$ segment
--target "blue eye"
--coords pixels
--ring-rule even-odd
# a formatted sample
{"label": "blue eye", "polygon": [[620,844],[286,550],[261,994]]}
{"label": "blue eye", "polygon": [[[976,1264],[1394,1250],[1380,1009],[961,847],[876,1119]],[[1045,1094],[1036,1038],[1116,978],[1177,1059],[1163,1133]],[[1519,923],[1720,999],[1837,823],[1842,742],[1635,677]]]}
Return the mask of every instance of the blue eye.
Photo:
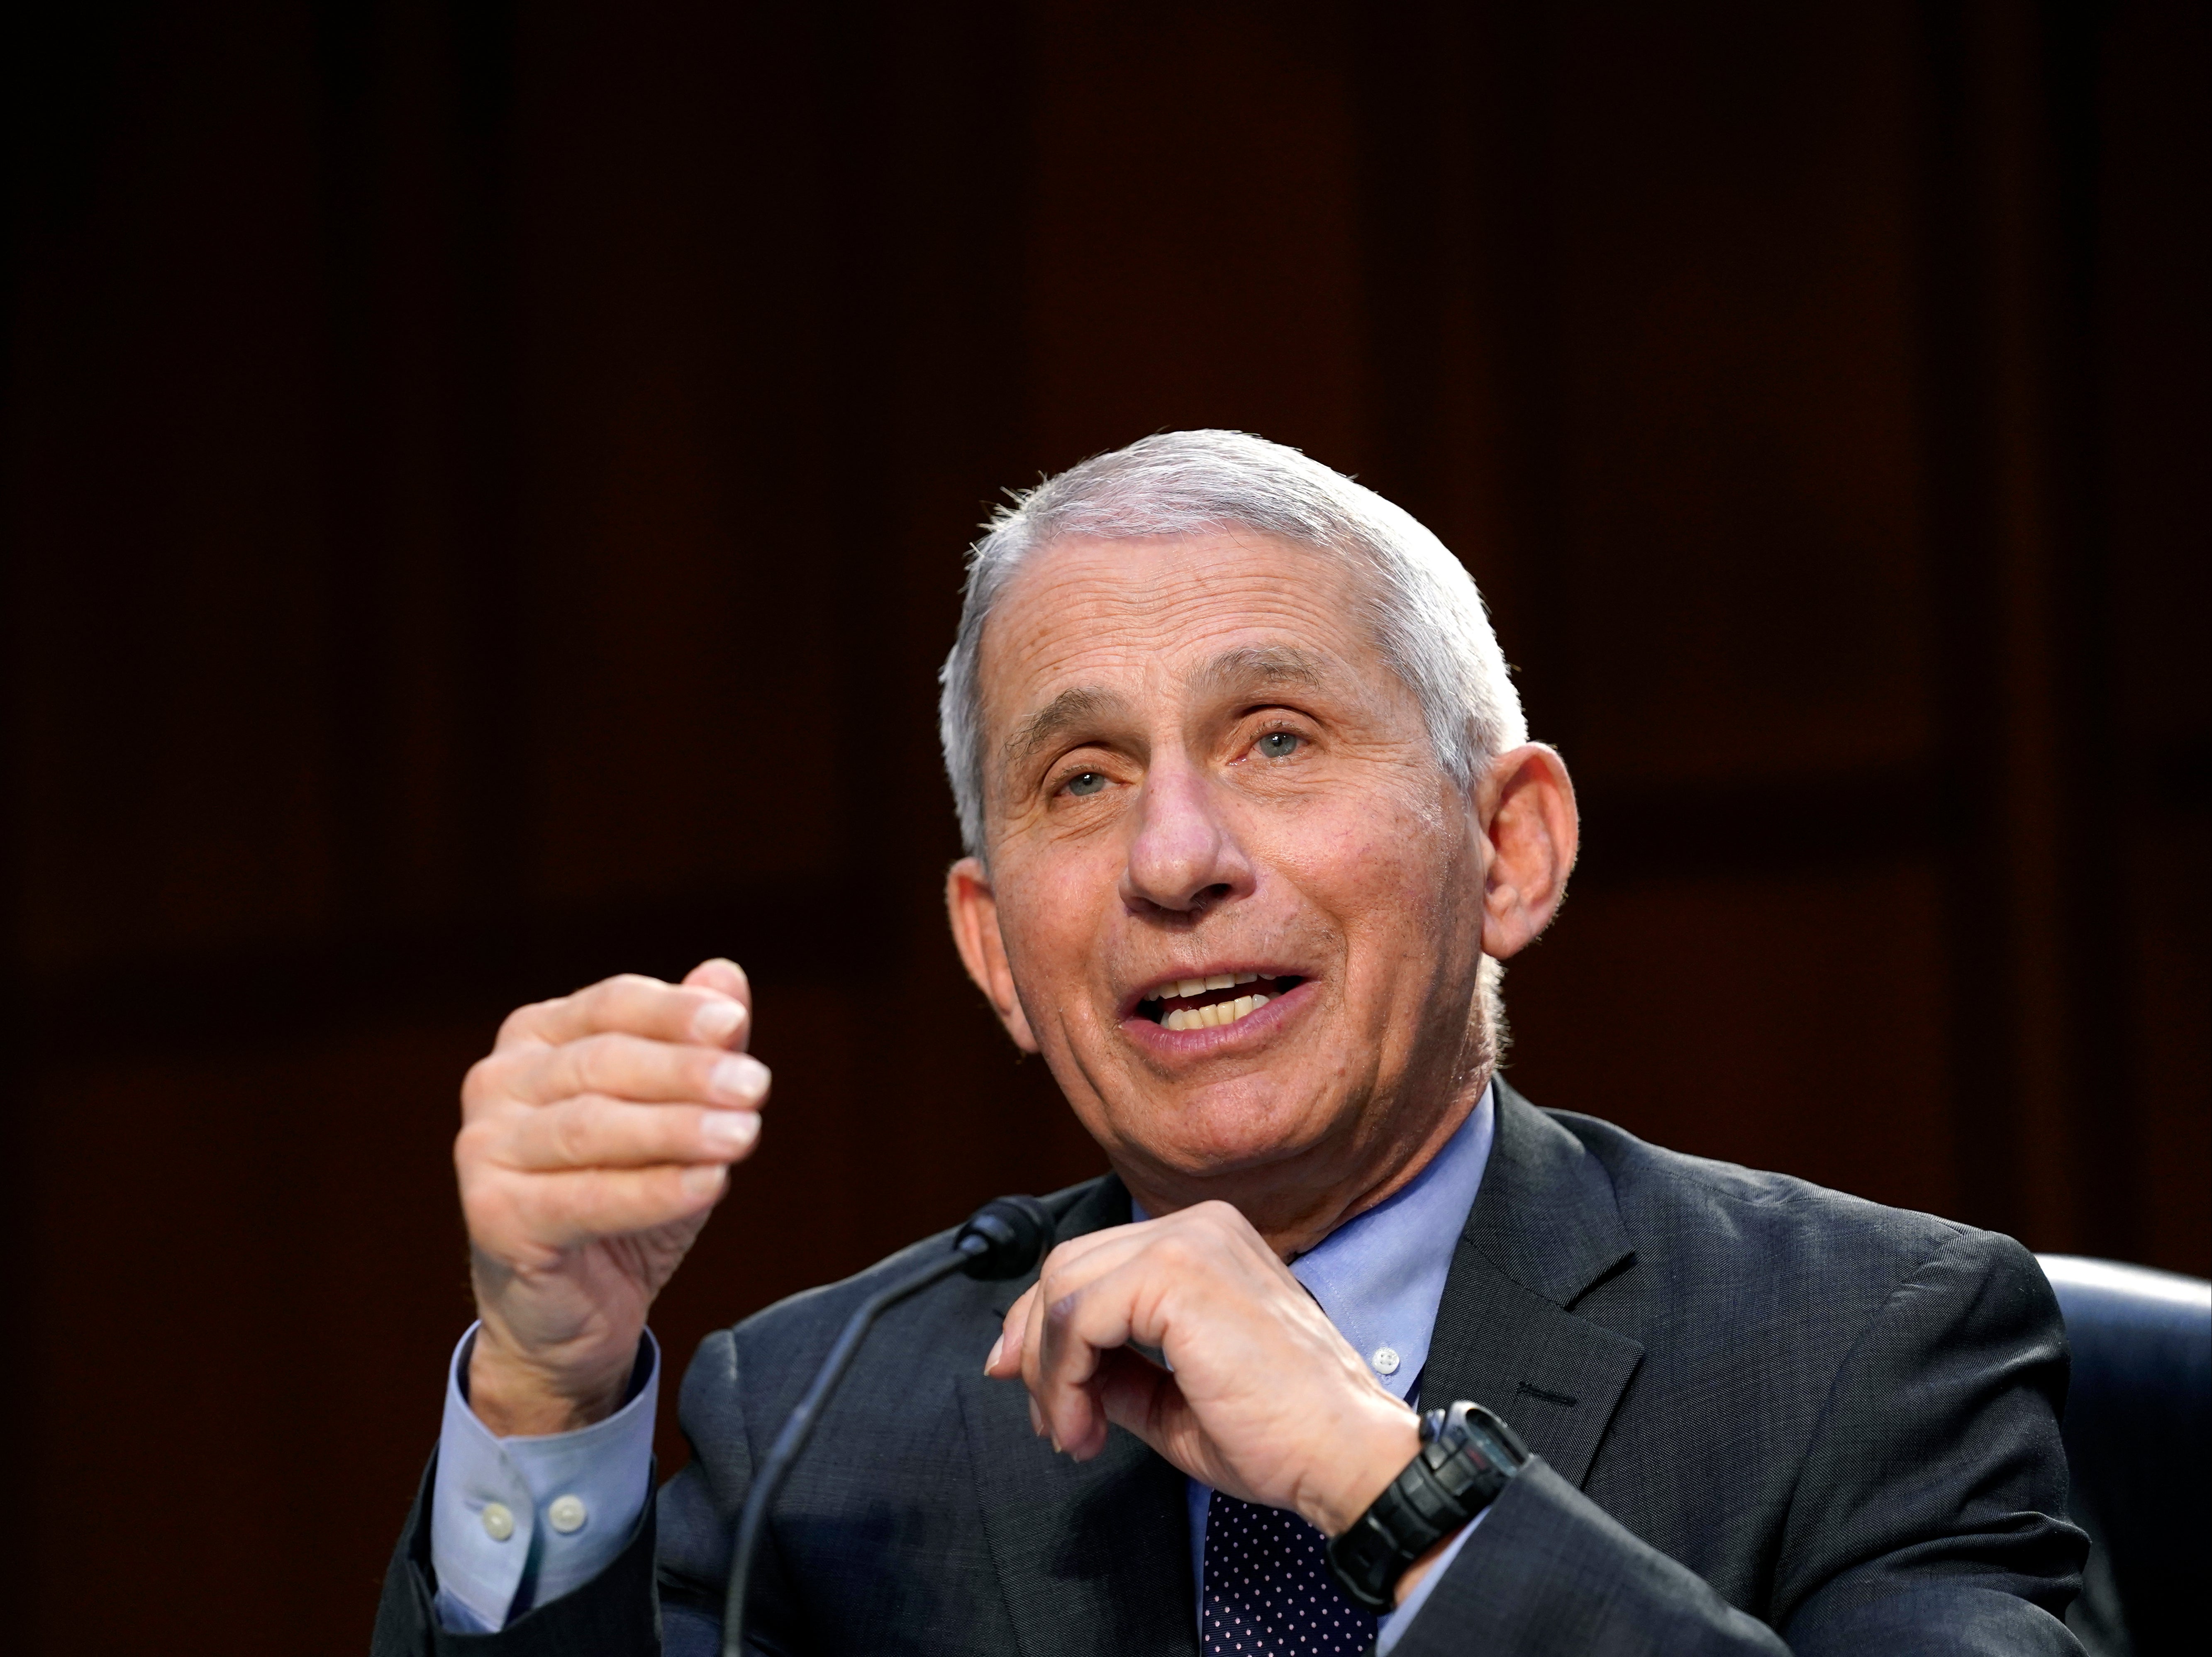
{"label": "blue eye", "polygon": [[1094,795],[1103,791],[1109,780],[1102,774],[1087,770],[1070,779],[1065,786],[1070,794],[1080,797]]}
{"label": "blue eye", "polygon": [[1286,757],[1303,744],[1304,738],[1297,733],[1279,731],[1266,733],[1259,740],[1255,747],[1263,756],[1278,759]]}

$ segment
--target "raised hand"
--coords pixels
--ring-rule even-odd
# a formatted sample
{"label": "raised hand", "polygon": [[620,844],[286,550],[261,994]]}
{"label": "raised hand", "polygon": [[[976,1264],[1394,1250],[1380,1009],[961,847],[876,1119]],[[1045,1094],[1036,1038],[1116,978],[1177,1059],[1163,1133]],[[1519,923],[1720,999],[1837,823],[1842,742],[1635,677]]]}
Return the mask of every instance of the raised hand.
{"label": "raised hand", "polygon": [[611,978],[572,995],[519,1009],[503,1024],[493,1052],[470,1071],[454,1157],[471,1249],[472,1278],[482,1326],[470,1361],[470,1405],[500,1435],[565,1432],[605,1417],[618,1403],[652,1301],[687,1253],[726,1185],[727,1169],[757,1145],[769,1072],[744,1051],[751,1030],[750,991],[741,969],[716,959],[696,967],[678,986],[635,974]]}
{"label": "raised hand", "polygon": [[[1059,1246],[1048,1259],[1038,1282],[1011,1308],[986,1373],[1028,1386],[1033,1424],[1060,1449],[1085,1460],[1103,1449],[1109,1424],[1129,1429],[1188,1474],[1243,1500],[1294,1510],[1331,1535],[1349,1527],[1418,1450],[1417,1417],[1382,1387],[1297,1280],[1236,1208],[1211,1201],[1153,1221],[1097,1232]],[[1169,1368],[1152,1362],[1135,1347],[1159,1351]]]}

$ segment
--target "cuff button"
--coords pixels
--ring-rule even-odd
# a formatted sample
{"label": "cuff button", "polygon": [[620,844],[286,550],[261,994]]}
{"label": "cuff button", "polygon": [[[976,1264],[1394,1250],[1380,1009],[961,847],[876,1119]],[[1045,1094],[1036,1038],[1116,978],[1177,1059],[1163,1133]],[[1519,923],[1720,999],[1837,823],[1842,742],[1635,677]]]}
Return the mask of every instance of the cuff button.
{"label": "cuff button", "polygon": [[514,1518],[510,1509],[504,1504],[495,1502],[486,1502],[481,1513],[481,1522],[487,1535],[495,1542],[503,1542],[510,1539],[515,1529]]}
{"label": "cuff button", "polygon": [[564,1535],[574,1533],[584,1526],[587,1514],[585,1503],[573,1494],[557,1496],[547,1508],[547,1519],[555,1531]]}

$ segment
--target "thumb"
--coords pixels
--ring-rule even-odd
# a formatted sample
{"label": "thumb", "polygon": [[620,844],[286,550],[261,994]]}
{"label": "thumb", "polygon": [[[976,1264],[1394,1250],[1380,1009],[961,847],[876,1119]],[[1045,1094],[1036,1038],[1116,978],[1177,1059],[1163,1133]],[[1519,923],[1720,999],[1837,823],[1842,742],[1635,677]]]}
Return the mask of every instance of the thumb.
{"label": "thumb", "polygon": [[709,988],[730,996],[750,1007],[751,999],[749,981],[743,969],[732,961],[724,957],[715,957],[702,962],[689,972],[682,981],[684,986]]}

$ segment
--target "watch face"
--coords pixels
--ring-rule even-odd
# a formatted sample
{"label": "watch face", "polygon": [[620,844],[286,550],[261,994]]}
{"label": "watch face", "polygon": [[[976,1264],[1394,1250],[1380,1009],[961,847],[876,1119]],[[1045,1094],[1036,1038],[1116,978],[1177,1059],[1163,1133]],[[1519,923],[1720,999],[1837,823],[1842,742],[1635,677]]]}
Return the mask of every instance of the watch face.
{"label": "watch face", "polygon": [[1529,1458],[1530,1451],[1516,1430],[1497,1413],[1480,1405],[1470,1403],[1455,1406],[1455,1411],[1463,1409],[1466,1425],[1480,1431],[1504,1453],[1492,1458],[1509,1476]]}
{"label": "watch face", "polygon": [[1487,1434],[1470,1426],[1463,1448],[1465,1452],[1482,1471],[1508,1474],[1513,1465],[1507,1458],[1502,1448]]}

